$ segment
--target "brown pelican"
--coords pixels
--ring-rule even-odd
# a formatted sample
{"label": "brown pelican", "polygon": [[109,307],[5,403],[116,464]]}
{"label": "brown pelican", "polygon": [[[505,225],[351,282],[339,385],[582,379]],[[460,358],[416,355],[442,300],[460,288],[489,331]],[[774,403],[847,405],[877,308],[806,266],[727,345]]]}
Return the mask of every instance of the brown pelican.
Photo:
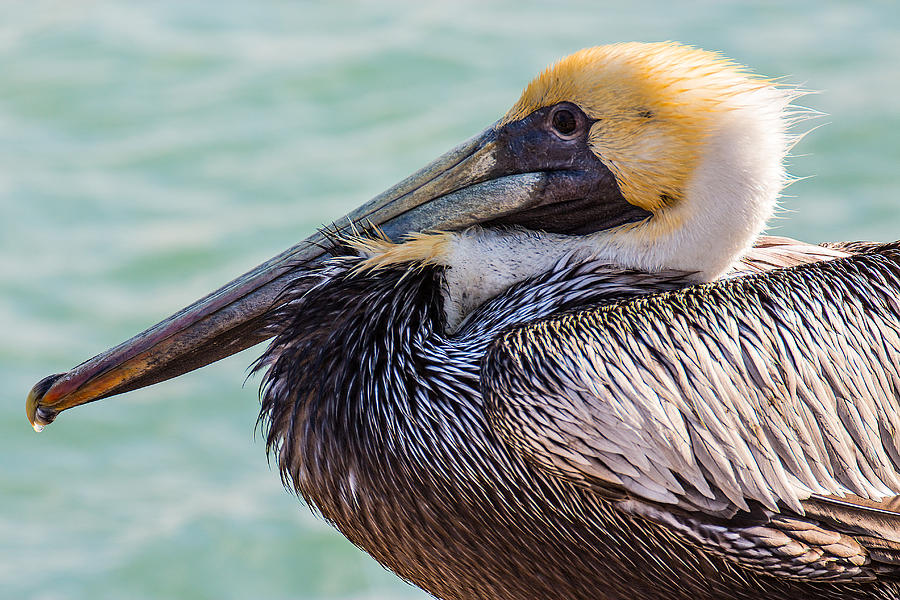
{"label": "brown pelican", "polygon": [[257,364],[263,375],[261,421],[285,482],[357,545],[400,576],[443,599],[704,599],[900,598],[900,519],[893,499],[900,491],[900,252],[897,245],[851,244],[819,247],[759,236],[786,180],[782,165],[796,92],[756,76],[710,52],[667,43],[613,45],[580,51],[538,75],[503,119],[334,225],[136,337],[62,374],[45,378],[28,394],[27,417],[39,429],[63,410],[182,374],[269,337],[275,337]]}

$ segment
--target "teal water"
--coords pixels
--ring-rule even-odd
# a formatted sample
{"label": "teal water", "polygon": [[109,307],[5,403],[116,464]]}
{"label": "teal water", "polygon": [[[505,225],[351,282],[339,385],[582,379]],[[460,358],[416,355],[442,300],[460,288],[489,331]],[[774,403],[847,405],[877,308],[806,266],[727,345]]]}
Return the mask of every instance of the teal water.
{"label": "teal water", "polygon": [[802,103],[828,114],[795,150],[792,173],[811,177],[792,186],[773,232],[811,240],[900,238],[900,5],[890,3],[470,2],[441,3],[121,2],[0,2],[0,598],[75,599],[161,598],[382,599],[425,597],[392,576],[317,519],[281,486],[254,431],[257,380],[241,385],[259,347],[174,381],[71,411],[40,435],[33,434],[24,417],[24,396],[35,380],[64,370],[149,325],[300,239],[490,123],[505,111],[531,77],[555,59],[584,46],[617,41],[674,39],[717,50],[766,74],[819,91]]}

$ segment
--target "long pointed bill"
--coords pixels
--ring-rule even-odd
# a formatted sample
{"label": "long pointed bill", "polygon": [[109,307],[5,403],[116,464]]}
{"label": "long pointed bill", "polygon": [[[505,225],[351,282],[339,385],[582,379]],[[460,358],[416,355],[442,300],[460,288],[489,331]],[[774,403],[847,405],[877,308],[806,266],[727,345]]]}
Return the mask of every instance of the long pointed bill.
{"label": "long pointed bill", "polygon": [[[554,213],[554,208],[619,191],[609,171],[578,162],[528,159],[529,149],[517,144],[526,120],[510,126],[494,126],[442,156],[429,165],[334,223],[335,233],[349,233],[358,228],[378,227],[391,239],[398,242],[411,232],[434,230],[457,230],[480,223],[522,224]],[[324,258],[327,239],[319,232],[129,340],[90,359],[66,373],[48,376],[32,387],[27,399],[26,414],[37,431],[66,409],[172,378],[230,355],[266,339],[271,334],[263,330],[265,314],[277,304],[280,292],[302,272],[303,267]],[[625,206],[607,207],[608,216],[632,214],[621,223],[638,217]]]}

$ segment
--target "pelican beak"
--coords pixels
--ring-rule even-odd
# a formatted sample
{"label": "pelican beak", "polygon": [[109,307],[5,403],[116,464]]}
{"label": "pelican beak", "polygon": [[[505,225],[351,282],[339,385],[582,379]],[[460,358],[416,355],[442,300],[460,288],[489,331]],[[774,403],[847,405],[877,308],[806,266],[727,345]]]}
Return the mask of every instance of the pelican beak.
{"label": "pelican beak", "polygon": [[[581,141],[547,138],[546,132],[549,116],[546,109],[511,124],[495,124],[334,223],[330,230],[340,234],[377,226],[390,240],[399,241],[412,232],[458,230],[475,225],[532,225],[550,220],[555,225],[539,228],[568,233],[584,233],[587,221],[596,222],[588,228],[599,229],[644,218],[649,214],[623,201],[614,177],[587,148],[587,133]],[[303,268],[327,256],[328,239],[319,232],[127,341],[92,358],[65,373],[48,376],[34,386],[27,397],[26,415],[38,432],[66,409],[170,379],[218,360],[263,341],[274,334],[264,328],[266,313],[278,304],[280,292],[303,272]]]}

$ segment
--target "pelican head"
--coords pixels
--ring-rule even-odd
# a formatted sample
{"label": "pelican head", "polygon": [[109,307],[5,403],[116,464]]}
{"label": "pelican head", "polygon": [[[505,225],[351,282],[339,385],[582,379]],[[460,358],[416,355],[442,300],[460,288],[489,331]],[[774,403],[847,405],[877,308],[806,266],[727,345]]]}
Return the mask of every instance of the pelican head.
{"label": "pelican head", "polygon": [[588,243],[620,265],[651,271],[667,268],[696,272],[699,279],[713,279],[722,274],[762,231],[785,181],[783,162],[789,143],[785,110],[797,91],[779,88],[713,53],[671,43],[644,44],[629,43],[585,49],[564,59],[534,79],[500,125],[513,123],[546,108],[553,132],[564,137],[570,112],[584,132],[582,141],[601,164],[614,174],[618,188],[626,202],[649,213],[647,219],[602,230],[588,237]]}
{"label": "pelican head", "polygon": [[[713,53],[673,43],[627,43],[585,49],[561,60],[534,79],[511,109],[497,123],[335,223],[333,229],[367,255],[363,268],[376,269],[398,263],[439,265],[445,267],[447,327],[453,330],[473,308],[518,281],[548,270],[564,255],[581,255],[647,271],[674,269],[691,273],[696,280],[710,280],[722,275],[763,229],[786,179],[782,161],[790,144],[791,101],[798,92],[778,86]],[[128,341],[64,373],[43,379],[29,394],[26,414],[37,429],[67,408],[168,379],[232,354],[274,334],[263,326],[266,313],[279,304],[279,294],[309,264],[327,257],[321,232]]]}
{"label": "pelican head", "polygon": [[492,155],[498,161],[508,160],[503,151],[518,153],[521,163],[536,160],[594,172],[604,184],[598,197],[578,198],[503,217],[497,223],[523,227],[531,231],[479,227],[464,231],[416,235],[400,245],[362,238],[357,245],[370,254],[371,268],[399,262],[425,262],[448,267],[445,305],[451,330],[474,308],[515,282],[549,270],[565,253],[604,259],[615,265],[652,272],[668,269],[683,271],[698,282],[719,278],[756,239],[775,210],[777,199],[787,180],[783,162],[793,138],[787,133],[792,116],[787,107],[799,93],[794,89],[778,87],[714,53],[673,43],[625,43],[584,49],[563,59],[532,80],[518,101],[485,137],[503,150]]}

